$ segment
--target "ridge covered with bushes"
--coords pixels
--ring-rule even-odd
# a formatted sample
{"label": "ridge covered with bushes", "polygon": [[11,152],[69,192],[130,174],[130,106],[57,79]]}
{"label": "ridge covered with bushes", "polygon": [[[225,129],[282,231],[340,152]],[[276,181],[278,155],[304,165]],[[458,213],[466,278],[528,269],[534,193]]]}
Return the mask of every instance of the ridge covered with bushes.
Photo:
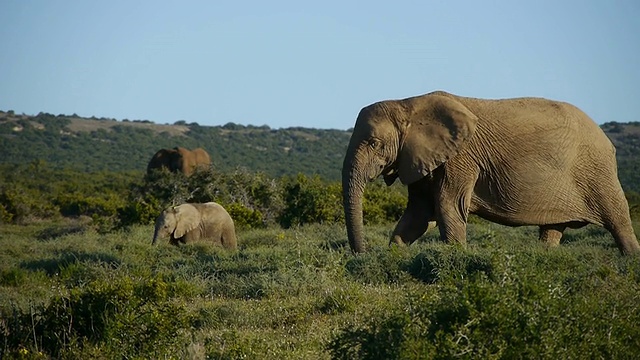
{"label": "ridge covered with bushes", "polygon": [[[286,175],[294,176],[300,173],[310,176],[317,175],[328,181],[339,181],[342,163],[350,136],[350,130],[315,129],[298,127],[282,129],[272,129],[267,126],[245,126],[231,123],[221,126],[203,126],[181,120],[171,125],[156,124],[148,120],[121,120],[102,118],[82,118],[75,115],[55,115],[43,113],[33,116],[16,114],[12,111],[0,111],[0,163],[11,164],[25,164],[40,160],[57,169],[68,169],[89,172],[110,171],[115,172],[144,171],[148,162],[158,149],[179,146],[190,148],[202,147],[210,154],[215,170],[227,173],[241,167],[276,178]],[[626,191],[640,192],[640,122],[625,123],[609,122],[600,126],[616,145],[621,183]],[[345,129],[354,125],[355,119],[345,119]]]}
{"label": "ridge covered with bushes", "polygon": [[242,167],[274,177],[299,174],[318,175],[327,180],[338,180],[350,133],[343,130],[324,130],[304,128],[271,129],[267,126],[245,126],[229,123],[223,126],[201,126],[196,123],[187,124],[182,120],[173,125],[161,125],[146,121],[118,121],[111,119],[88,119],[72,116],[41,113],[35,116],[20,115],[0,111],[0,163],[13,164],[24,164],[39,160],[44,161],[55,168],[90,172],[105,171],[118,172],[137,171],[144,172],[149,161],[158,149],[179,146],[191,149],[201,147],[209,153],[214,167],[218,171],[227,172]]}

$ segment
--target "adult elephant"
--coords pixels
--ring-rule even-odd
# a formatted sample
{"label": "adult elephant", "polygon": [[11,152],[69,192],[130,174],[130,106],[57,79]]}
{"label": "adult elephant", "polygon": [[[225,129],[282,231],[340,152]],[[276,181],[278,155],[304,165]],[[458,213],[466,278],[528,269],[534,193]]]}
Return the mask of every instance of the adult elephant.
{"label": "adult elephant", "polygon": [[155,169],[165,168],[172,172],[181,172],[188,176],[192,174],[196,168],[209,166],[211,162],[209,154],[203,148],[197,148],[192,151],[182,147],[176,147],[172,149],[161,149],[156,152],[148,163],[147,169],[147,173],[149,173]]}
{"label": "adult elephant", "polygon": [[540,227],[540,239],[554,245],[558,244],[565,228],[576,228],[591,224],[601,225],[611,233],[621,253],[628,254],[640,251],[630,219],[628,205],[618,179],[614,147],[600,128],[583,112],[570,104],[539,98],[488,100],[456,96],[445,92],[437,91],[425,95],[399,100],[377,102],[362,109],[358,116],[344,161],[342,176],[344,207],[348,237],[352,252],[365,251],[362,211],[362,197],[366,183],[382,174],[388,186],[398,178],[408,187],[408,205],[392,234],[391,242],[410,244],[424,233],[430,220],[436,220],[443,241],[462,243],[466,242],[466,224],[470,213],[500,224],[513,226],[536,225]]}

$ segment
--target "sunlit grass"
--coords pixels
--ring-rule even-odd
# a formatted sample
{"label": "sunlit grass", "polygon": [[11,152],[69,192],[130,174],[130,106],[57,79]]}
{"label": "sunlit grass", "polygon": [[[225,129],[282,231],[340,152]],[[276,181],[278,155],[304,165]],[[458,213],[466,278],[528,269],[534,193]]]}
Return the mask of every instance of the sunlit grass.
{"label": "sunlit grass", "polygon": [[[467,246],[445,244],[439,241],[436,228],[409,247],[388,247],[388,238],[394,224],[365,227],[369,252],[354,257],[349,250],[343,225],[315,225],[288,229],[274,228],[239,231],[238,250],[230,251],[201,242],[173,248],[166,242],[151,246],[152,226],[137,226],[105,234],[67,224],[36,224],[26,227],[10,225],[0,228],[0,340],[16,358],[25,350],[62,358],[104,357],[245,358],[313,359],[332,358],[420,358],[461,356],[467,358],[510,358],[537,353],[539,358],[551,358],[563,352],[577,356],[614,358],[640,351],[640,302],[636,301],[640,288],[640,264],[637,257],[620,257],[608,232],[594,226],[568,232],[560,248],[550,248],[538,242],[536,228],[510,228],[482,222],[469,224]],[[116,310],[105,323],[104,334],[80,326],[81,312],[63,305],[74,301],[89,306],[87,300],[104,302],[103,308]],[[51,346],[42,340],[71,335],[63,345]],[[65,317],[47,317],[55,312],[69,312],[75,321],[64,322]],[[147,335],[154,346],[146,347],[134,340]]]}

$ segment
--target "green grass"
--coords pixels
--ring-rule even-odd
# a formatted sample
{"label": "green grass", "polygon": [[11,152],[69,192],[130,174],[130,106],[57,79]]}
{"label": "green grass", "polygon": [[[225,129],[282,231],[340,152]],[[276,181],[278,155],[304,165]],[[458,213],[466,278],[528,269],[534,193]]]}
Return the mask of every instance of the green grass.
{"label": "green grass", "polygon": [[349,251],[343,225],[315,225],[284,230],[279,228],[239,231],[239,250],[231,252],[202,243],[176,247],[164,243],[151,247],[152,226],[138,226],[104,235],[80,224],[41,223],[27,226],[3,225],[0,229],[0,321],[0,358],[53,358],[302,359],[542,358],[633,358],[640,350],[640,259],[620,257],[608,232],[593,226],[568,232],[561,247],[551,249],[537,242],[536,228],[511,228],[485,223],[469,224],[467,247],[439,243],[433,230],[409,248],[387,247],[392,224],[365,228],[370,252],[355,257]]}

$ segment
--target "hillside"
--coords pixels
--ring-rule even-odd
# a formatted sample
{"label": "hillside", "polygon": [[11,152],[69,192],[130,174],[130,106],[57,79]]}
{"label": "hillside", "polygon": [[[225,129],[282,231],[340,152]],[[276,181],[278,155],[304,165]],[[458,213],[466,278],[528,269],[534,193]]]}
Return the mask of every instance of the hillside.
{"label": "hillside", "polygon": [[[33,116],[0,111],[0,151],[3,155],[0,163],[27,163],[40,159],[54,167],[92,172],[97,171],[144,171],[148,161],[157,149],[178,146],[190,148],[202,147],[210,153],[214,166],[222,171],[226,171],[241,167],[254,171],[260,171],[274,177],[297,174],[318,175],[328,180],[339,181],[342,161],[350,135],[350,131],[301,128],[271,129],[267,126],[245,126],[229,123],[223,126],[206,126],[180,121],[172,125],[162,125],[147,121],[120,121],[104,118],[83,118],[73,115],[54,115],[43,113]],[[640,122],[624,123],[610,122],[602,125],[603,130],[613,141],[617,149],[620,177],[625,190],[640,191]]]}
{"label": "hillside", "polygon": [[181,121],[173,125],[161,125],[146,121],[120,121],[102,118],[80,118],[76,116],[54,115],[41,113],[36,116],[19,115],[0,111],[0,151],[3,155],[1,163],[26,163],[39,159],[55,167],[92,172],[97,171],[126,171],[135,170],[144,171],[149,160],[158,149],[179,146],[189,148],[202,147],[209,152],[214,166],[222,171],[243,167],[253,171],[260,171],[275,177],[290,174],[304,173],[308,175],[317,174],[324,178],[334,180],[339,179],[342,161],[350,135],[348,131],[301,128],[271,129],[266,126],[259,127],[238,125],[231,123],[221,126],[201,126],[195,123],[187,124]]}
{"label": "hillside", "polygon": [[621,183],[626,191],[630,191],[640,192],[640,122],[622,123],[610,122],[602,125],[601,127],[612,141],[616,147],[616,153],[618,160],[618,171]]}

